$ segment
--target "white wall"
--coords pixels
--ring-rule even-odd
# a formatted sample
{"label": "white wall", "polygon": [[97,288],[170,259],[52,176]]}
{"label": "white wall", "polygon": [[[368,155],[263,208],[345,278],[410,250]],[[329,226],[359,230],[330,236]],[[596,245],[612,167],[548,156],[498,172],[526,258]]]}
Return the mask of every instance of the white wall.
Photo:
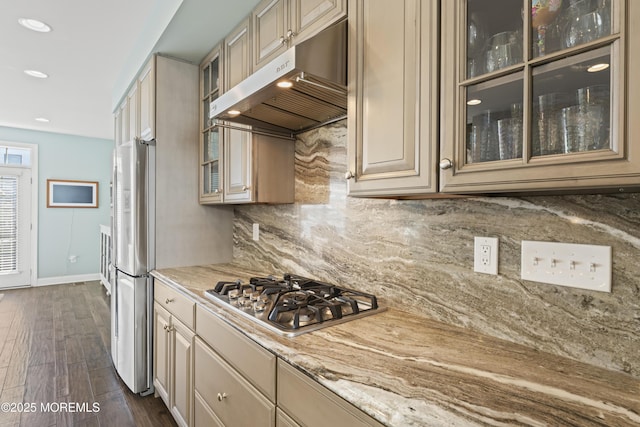
{"label": "white wall", "polygon": [[[98,277],[99,261],[99,224],[110,224],[110,205],[111,158],[114,145],[113,140],[84,137],[4,127],[0,127],[0,140],[34,144],[38,145],[39,164],[38,169],[38,284],[61,283],[72,280],[85,280]],[[98,209],[88,208],[46,208],[46,183],[47,179],[87,180],[99,182],[99,205]],[[77,255],[77,262],[71,263],[68,259],[70,255]]]}

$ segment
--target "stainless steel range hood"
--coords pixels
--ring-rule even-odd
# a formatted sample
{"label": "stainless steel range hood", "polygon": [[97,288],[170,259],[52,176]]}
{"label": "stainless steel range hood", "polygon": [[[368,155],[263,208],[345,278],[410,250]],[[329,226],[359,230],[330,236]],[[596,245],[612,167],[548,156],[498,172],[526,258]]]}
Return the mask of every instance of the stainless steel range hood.
{"label": "stainless steel range hood", "polygon": [[[291,134],[295,134],[345,117],[347,109],[346,44],[346,20],[328,28],[312,38],[290,48],[272,61],[210,103],[210,118],[218,120],[251,125],[255,128]],[[291,87],[284,88],[277,85],[283,82],[291,83]]]}

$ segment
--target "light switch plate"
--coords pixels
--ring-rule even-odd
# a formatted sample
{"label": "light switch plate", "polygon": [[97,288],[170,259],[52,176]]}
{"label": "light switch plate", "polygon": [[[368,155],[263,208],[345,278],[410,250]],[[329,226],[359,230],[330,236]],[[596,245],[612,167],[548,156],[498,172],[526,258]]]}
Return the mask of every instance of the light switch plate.
{"label": "light switch plate", "polygon": [[252,239],[255,241],[259,241],[259,223],[253,223],[253,230],[252,228],[253,234]]}
{"label": "light switch plate", "polygon": [[522,241],[521,252],[521,278],[525,280],[604,292],[611,292],[612,270],[612,251],[610,246],[604,246],[550,242]]}

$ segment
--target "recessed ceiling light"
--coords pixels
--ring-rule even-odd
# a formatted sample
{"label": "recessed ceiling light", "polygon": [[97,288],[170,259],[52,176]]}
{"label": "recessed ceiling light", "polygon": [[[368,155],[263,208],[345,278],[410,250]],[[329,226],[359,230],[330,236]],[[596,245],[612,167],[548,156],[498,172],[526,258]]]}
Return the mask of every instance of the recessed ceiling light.
{"label": "recessed ceiling light", "polygon": [[236,116],[241,114],[241,112],[237,110],[229,110],[227,113],[231,116]]}
{"label": "recessed ceiling light", "polygon": [[42,117],[35,118],[36,121],[44,123],[48,123],[51,121],[48,119],[43,117]]}
{"label": "recessed ceiling light", "polygon": [[478,105],[482,103],[483,102],[479,99],[472,99],[467,101],[467,105],[472,106]]}
{"label": "recessed ceiling light", "polygon": [[44,73],[40,71],[34,70],[25,70],[24,73],[30,76],[42,79],[48,78],[49,77],[48,74]]}
{"label": "recessed ceiling light", "polygon": [[277,86],[281,88],[291,88],[293,85],[294,84],[290,81],[282,81],[277,83]]}
{"label": "recessed ceiling light", "polygon": [[41,21],[35,19],[27,18],[19,18],[18,20],[19,24],[28,29],[38,32],[51,32],[51,27],[45,23]]}
{"label": "recessed ceiling light", "polygon": [[591,73],[602,71],[607,69],[610,65],[607,63],[599,63],[601,64],[596,64],[591,66],[586,70]]}

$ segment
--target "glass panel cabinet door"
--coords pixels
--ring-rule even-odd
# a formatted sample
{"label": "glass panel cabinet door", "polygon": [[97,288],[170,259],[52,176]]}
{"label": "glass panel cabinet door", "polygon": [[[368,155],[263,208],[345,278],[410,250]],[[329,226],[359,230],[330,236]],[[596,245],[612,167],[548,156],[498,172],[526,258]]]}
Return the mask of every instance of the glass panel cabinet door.
{"label": "glass panel cabinet door", "polygon": [[203,149],[203,153],[202,153],[204,161],[202,163],[203,174],[202,191],[203,195],[218,195],[221,190],[220,173],[219,169],[221,156],[220,143],[219,145],[220,129],[216,127],[209,130],[204,133]]}
{"label": "glass panel cabinet door", "polygon": [[[595,183],[599,187],[616,186],[610,170],[615,161],[636,172],[640,172],[630,151],[634,148],[625,141],[628,110],[638,102],[628,99],[629,87],[636,84],[629,79],[640,71],[628,69],[638,61],[631,40],[637,39],[637,30],[629,23],[638,21],[638,5],[622,0],[459,0],[442,3],[442,34],[441,158],[440,191],[453,192],[516,191],[582,188]],[[579,182],[581,177],[591,181]]]}
{"label": "glass panel cabinet door", "polygon": [[220,95],[220,61],[220,50],[215,48],[202,63],[200,80],[201,86],[201,138],[200,169],[200,203],[222,203],[221,161],[222,157],[221,130],[209,117],[210,103]]}

